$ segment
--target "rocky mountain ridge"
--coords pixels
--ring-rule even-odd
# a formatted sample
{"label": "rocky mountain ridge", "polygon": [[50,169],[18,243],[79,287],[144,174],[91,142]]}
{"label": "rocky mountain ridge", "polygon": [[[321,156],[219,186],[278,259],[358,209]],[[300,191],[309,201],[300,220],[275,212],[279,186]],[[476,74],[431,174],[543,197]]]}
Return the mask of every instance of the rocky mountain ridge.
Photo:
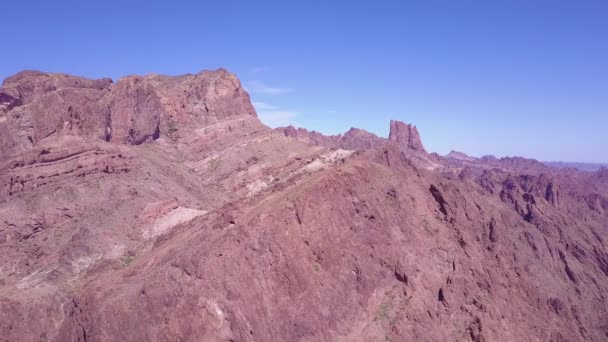
{"label": "rocky mountain ridge", "polygon": [[160,138],[161,132],[168,136],[191,125],[216,123],[231,117],[256,115],[249,98],[236,77],[222,68],[213,72],[205,71],[198,74],[172,77],[155,75],[141,76],[126,76],[115,83],[110,79],[93,80],[62,74],[51,74],[34,71],[24,71],[4,80],[0,94],[0,130],[4,133],[0,142],[0,152],[5,154],[30,148],[39,141],[52,135],[71,134],[113,142],[136,145]]}
{"label": "rocky mountain ridge", "polygon": [[602,163],[592,163],[570,162],[542,162],[546,165],[557,168],[574,168],[581,171],[597,171],[603,168],[608,167],[608,164]]}
{"label": "rocky mountain ridge", "polygon": [[286,136],[294,138],[310,143],[331,148],[360,149],[371,149],[380,147],[384,145],[389,141],[395,142],[399,145],[415,151],[426,152],[416,127],[396,120],[391,120],[390,125],[389,139],[382,138],[359,128],[352,128],[343,135],[337,135],[329,136],[313,131],[309,131],[303,128],[296,128],[292,126],[277,128],[278,131],[283,132]]}
{"label": "rocky mountain ridge", "polygon": [[554,169],[525,158],[464,158],[460,155],[440,156],[426,151],[414,126],[393,121],[388,140],[356,128],[335,137],[290,127],[272,130],[259,121],[245,89],[233,74],[221,69],[180,76],[131,76],[115,81],[29,71],[7,78],[0,89],[0,341],[277,341],[398,341],[409,340],[432,341],[600,341],[608,338],[608,249],[608,179],[606,168],[593,173]]}

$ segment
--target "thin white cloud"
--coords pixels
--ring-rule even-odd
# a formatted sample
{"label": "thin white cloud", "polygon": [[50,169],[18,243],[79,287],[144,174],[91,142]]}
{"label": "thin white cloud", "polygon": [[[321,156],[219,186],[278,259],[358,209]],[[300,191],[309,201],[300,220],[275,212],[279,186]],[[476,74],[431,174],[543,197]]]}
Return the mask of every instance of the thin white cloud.
{"label": "thin white cloud", "polygon": [[276,106],[263,102],[257,102],[255,101],[252,103],[256,110],[257,111],[271,110],[275,110],[279,108],[280,107]]}
{"label": "thin white cloud", "polygon": [[273,87],[269,86],[258,80],[253,80],[255,81],[250,81],[245,83],[245,88],[251,92],[256,93],[270,95],[277,95],[289,93],[294,90],[290,88],[280,87]]}
{"label": "thin white cloud", "polygon": [[298,113],[290,111],[274,110],[270,110],[268,111],[264,111],[258,112],[258,116],[261,121],[265,124],[273,128],[292,125],[296,125],[296,120],[295,120],[298,115]]}

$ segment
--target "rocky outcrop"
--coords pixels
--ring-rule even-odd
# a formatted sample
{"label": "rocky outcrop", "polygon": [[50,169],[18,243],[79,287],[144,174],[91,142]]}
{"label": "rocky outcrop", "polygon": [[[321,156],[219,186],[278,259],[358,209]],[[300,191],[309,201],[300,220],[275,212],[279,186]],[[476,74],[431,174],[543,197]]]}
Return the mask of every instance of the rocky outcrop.
{"label": "rocky outcrop", "polygon": [[191,131],[199,127],[244,115],[256,118],[256,114],[247,94],[236,77],[222,68],[215,71],[204,71],[198,74],[172,77],[156,75],[142,76],[127,76],[114,83],[109,79],[93,80],[81,77],[32,71],[23,72],[6,79],[0,89],[0,132],[6,133],[0,138],[0,152],[7,154],[27,150],[43,139],[52,135],[74,135],[126,144],[140,144],[158,139],[162,135],[176,139],[178,130]]}
{"label": "rocky outcrop", "polygon": [[289,137],[306,143],[335,149],[360,150],[380,150],[386,148],[391,145],[401,153],[407,156],[408,159],[420,168],[431,169],[436,169],[440,167],[441,157],[433,153],[429,154],[423,147],[415,127],[398,121],[391,121],[390,139],[383,138],[362,129],[352,128],[343,135],[337,135],[327,136],[317,132],[290,126],[285,128],[277,128],[276,130]]}
{"label": "rocky outcrop", "polygon": [[217,123],[230,118],[240,116],[257,116],[249,97],[236,76],[224,69],[220,69],[213,71],[203,71],[194,75],[189,74],[180,76],[146,75],[146,82],[150,83],[156,91],[162,105],[164,115],[161,121],[162,131],[170,131],[192,125],[207,125]]}
{"label": "rocky outcrop", "polygon": [[409,150],[418,152],[427,153],[423,146],[416,127],[399,121],[391,120],[389,139],[382,138],[365,130],[356,128],[352,128],[343,135],[324,135],[315,131],[311,131],[301,128],[296,128],[292,126],[275,129],[290,137],[313,144],[331,148],[354,149],[372,149],[381,147],[389,142],[393,142],[405,150]]}
{"label": "rocky outcrop", "polygon": [[0,108],[0,115],[5,117],[0,123],[6,133],[0,142],[0,153],[5,154],[15,151],[27,150],[41,140],[53,134],[73,134],[107,140],[109,136],[110,111],[106,99],[111,83],[110,79],[93,80],[61,74],[48,74],[39,72],[27,71],[13,76],[6,79],[0,89],[0,97],[4,98],[4,106]]}
{"label": "rocky outcrop", "polygon": [[58,143],[44,148],[37,149],[0,163],[0,203],[14,196],[45,188],[52,189],[56,185],[71,179],[85,178],[95,174],[107,174],[129,172],[132,166],[129,161],[133,158],[128,156],[127,152],[114,149],[110,146],[90,146],[80,139],[68,136],[58,138]]}
{"label": "rocky outcrop", "polygon": [[426,152],[421,140],[417,129],[415,126],[391,119],[390,126],[389,140],[395,142],[400,145],[416,151],[422,152]]}
{"label": "rocky outcrop", "polygon": [[112,88],[110,109],[111,117],[111,141],[113,142],[138,145],[144,142],[158,139],[160,132],[160,119],[162,110],[159,98],[153,86],[140,76],[129,76],[118,81]]}

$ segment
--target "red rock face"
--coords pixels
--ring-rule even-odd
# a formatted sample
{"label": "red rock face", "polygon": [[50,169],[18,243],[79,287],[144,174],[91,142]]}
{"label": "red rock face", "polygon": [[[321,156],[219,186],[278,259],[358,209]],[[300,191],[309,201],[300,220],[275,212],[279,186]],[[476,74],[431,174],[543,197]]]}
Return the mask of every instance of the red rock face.
{"label": "red rock face", "polygon": [[110,112],[105,101],[105,96],[111,83],[110,79],[92,80],[61,74],[48,74],[37,72],[22,72],[5,80],[0,91],[1,96],[5,105],[0,108],[0,125],[6,133],[1,142],[0,153],[6,154],[16,151],[22,151],[30,148],[37,142],[51,135],[67,132],[84,135],[94,138],[105,139],[107,135],[107,128],[110,118]]}
{"label": "red rock face", "polygon": [[119,143],[133,144],[137,145],[147,141],[158,139],[160,132],[160,119],[162,110],[160,100],[154,88],[141,77],[137,76],[131,76],[119,80],[112,90],[111,113],[111,141]]}
{"label": "red rock face", "polygon": [[0,341],[426,341],[603,341],[607,337],[608,249],[608,180],[606,168],[594,173],[552,169],[525,158],[473,158],[457,153],[444,157],[426,153],[415,126],[392,121],[389,140],[355,128],[342,135],[328,136],[294,127],[272,130],[260,123],[237,77],[222,69],[175,77],[155,75],[126,77],[116,82],[26,71],[6,79],[0,94]]}
{"label": "red rock face", "polygon": [[418,131],[416,127],[399,121],[391,120],[390,125],[390,129],[389,140],[393,141],[402,146],[406,146],[411,149],[417,151],[426,152],[419,135]]}
{"label": "red rock face", "polygon": [[23,72],[6,79],[0,92],[0,131],[7,132],[0,140],[0,152],[7,154],[32,148],[39,141],[52,135],[70,134],[120,143],[136,145],[158,139],[161,134],[176,137],[176,130],[189,131],[201,125],[217,122],[241,115],[257,117],[248,96],[235,76],[222,69],[214,71],[205,71],[198,74],[172,77],[154,75],[148,76],[128,76],[113,84],[110,79],[93,80],[61,74],[52,74],[30,71]]}

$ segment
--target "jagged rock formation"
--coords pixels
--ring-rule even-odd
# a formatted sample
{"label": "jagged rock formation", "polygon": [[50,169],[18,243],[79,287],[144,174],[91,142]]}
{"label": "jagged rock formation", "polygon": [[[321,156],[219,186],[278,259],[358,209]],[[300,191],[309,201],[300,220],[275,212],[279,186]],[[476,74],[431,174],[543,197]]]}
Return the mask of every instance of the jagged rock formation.
{"label": "jagged rock formation", "polygon": [[389,139],[379,137],[374,134],[364,130],[356,128],[352,128],[344,134],[327,136],[315,131],[309,131],[303,128],[296,128],[292,126],[276,128],[276,130],[286,136],[312,145],[316,145],[331,148],[338,148],[351,150],[372,149],[380,149],[387,145],[392,144],[399,149],[402,153],[406,154],[411,161],[419,167],[434,170],[440,168],[440,156],[433,153],[431,154],[427,153],[421,141],[416,127],[399,121],[391,120]]}
{"label": "jagged rock formation", "polygon": [[343,134],[328,136],[315,131],[309,131],[303,128],[296,128],[292,126],[275,129],[282,132],[287,136],[310,144],[322,146],[330,148],[357,149],[370,149],[379,147],[386,144],[386,140],[364,130],[356,128],[352,128],[342,135]]}
{"label": "jagged rock formation", "polygon": [[391,120],[390,125],[390,131],[388,140],[377,136],[364,130],[356,128],[352,128],[343,135],[327,136],[314,131],[309,131],[303,128],[296,128],[292,126],[277,128],[278,131],[282,132],[287,136],[312,144],[333,148],[356,149],[369,149],[378,148],[386,144],[390,141],[405,149],[426,153],[426,151],[421,141],[416,127],[396,120]]}
{"label": "jagged rock formation", "polygon": [[417,151],[426,152],[419,135],[418,131],[416,127],[399,121],[391,120],[390,125],[390,129],[389,140],[395,142],[400,145],[405,146],[410,149]]}
{"label": "jagged rock formation", "polygon": [[244,89],[236,77],[222,69],[175,77],[156,75],[130,76],[113,83],[110,79],[94,80],[59,74],[23,72],[4,80],[0,93],[0,341],[368,341],[372,340],[471,341],[600,341],[608,338],[608,230],[608,169],[592,172],[553,169],[535,161],[521,158],[464,158],[457,153],[443,157],[427,153],[414,126],[392,121],[388,140],[356,128],[335,137],[291,127],[273,130],[260,123]]}

